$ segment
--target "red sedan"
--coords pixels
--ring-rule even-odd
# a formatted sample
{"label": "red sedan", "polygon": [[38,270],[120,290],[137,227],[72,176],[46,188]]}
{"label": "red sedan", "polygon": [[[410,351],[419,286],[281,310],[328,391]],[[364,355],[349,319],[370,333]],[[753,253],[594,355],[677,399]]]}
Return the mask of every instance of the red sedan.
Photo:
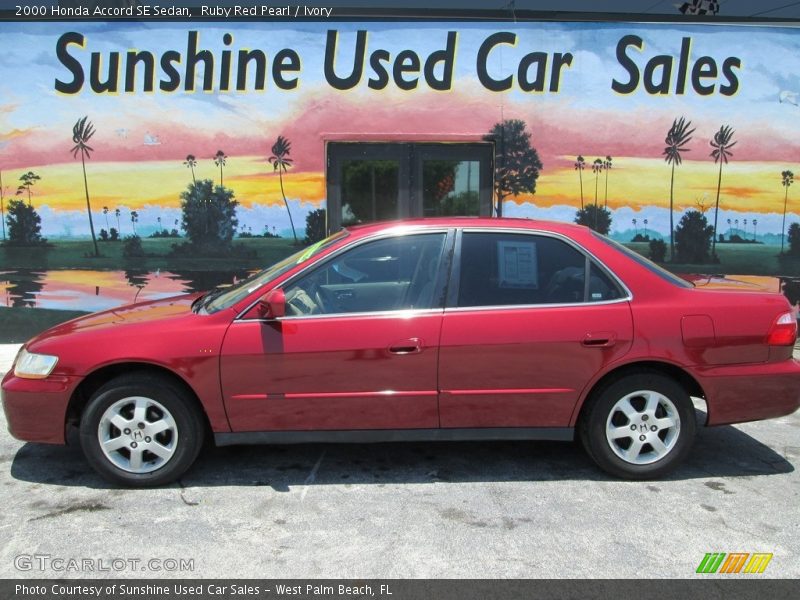
{"label": "red sedan", "polygon": [[24,441],[64,444],[70,427],[78,427],[86,459],[107,479],[131,486],[160,485],[176,479],[192,465],[206,437],[221,444],[519,439],[571,440],[577,432],[590,456],[609,474],[632,479],[656,478],[676,466],[688,454],[697,428],[692,396],[705,399],[709,426],[790,415],[800,404],[800,363],[791,357],[798,327],[787,300],[779,294],[699,290],[627,249],[581,226],[527,220],[455,218],[366,225],[344,230],[230,287],[105,311],[64,323],[27,342],[2,383],[3,403],[12,435]]}

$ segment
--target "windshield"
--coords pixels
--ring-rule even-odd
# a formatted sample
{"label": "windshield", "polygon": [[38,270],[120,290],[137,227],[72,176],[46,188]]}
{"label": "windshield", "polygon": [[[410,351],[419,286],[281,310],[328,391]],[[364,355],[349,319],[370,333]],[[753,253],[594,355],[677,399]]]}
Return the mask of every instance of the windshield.
{"label": "windshield", "polygon": [[207,294],[200,299],[199,308],[208,313],[213,313],[232,306],[266,284],[274,280],[295,266],[307,261],[348,235],[346,231],[342,230],[323,240],[303,249],[263,270],[255,273],[249,277],[231,286],[220,288]]}
{"label": "windshield", "polygon": [[593,232],[594,236],[598,239],[620,251],[657,276],[670,283],[680,287],[691,288],[695,285],[685,280],[670,272],[631,249],[605,236]]}

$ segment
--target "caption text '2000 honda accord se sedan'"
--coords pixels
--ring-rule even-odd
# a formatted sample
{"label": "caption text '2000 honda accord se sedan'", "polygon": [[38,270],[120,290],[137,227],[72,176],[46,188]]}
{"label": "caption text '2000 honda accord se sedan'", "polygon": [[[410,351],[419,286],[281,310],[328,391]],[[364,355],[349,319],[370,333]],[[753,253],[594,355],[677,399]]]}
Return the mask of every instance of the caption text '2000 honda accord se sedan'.
{"label": "caption text '2000 honda accord se sedan'", "polygon": [[12,435],[24,441],[63,444],[75,426],[88,462],[107,479],[130,486],[160,485],[176,479],[193,464],[204,440],[212,436],[216,444],[518,439],[570,440],[576,433],[597,465],[615,476],[634,479],[656,478],[676,466],[689,452],[697,427],[692,396],[706,400],[708,426],[790,415],[800,404],[800,363],[791,357],[798,326],[787,300],[780,294],[701,290],[585,227],[529,220],[456,218],[362,225],[342,231],[228,288],[127,306],[79,318],[50,329],[25,344],[2,383],[3,403]]}

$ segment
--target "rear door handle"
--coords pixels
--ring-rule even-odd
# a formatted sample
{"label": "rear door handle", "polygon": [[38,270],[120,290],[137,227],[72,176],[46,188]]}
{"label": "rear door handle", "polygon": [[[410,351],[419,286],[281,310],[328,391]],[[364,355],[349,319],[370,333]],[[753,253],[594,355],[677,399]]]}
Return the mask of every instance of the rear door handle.
{"label": "rear door handle", "polygon": [[422,346],[422,341],[418,338],[411,338],[409,339],[400,341],[393,344],[388,348],[388,351],[393,354],[404,355],[409,354],[413,354],[421,352]]}
{"label": "rear door handle", "polygon": [[586,334],[581,344],[586,347],[610,347],[614,345],[616,341],[616,334],[612,332],[591,332]]}

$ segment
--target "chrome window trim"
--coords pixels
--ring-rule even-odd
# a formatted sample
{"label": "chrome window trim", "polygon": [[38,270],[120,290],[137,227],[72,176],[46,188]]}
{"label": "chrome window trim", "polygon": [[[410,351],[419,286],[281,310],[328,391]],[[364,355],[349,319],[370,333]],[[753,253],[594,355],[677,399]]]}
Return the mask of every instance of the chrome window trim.
{"label": "chrome window trim", "polygon": [[400,318],[413,318],[419,316],[423,316],[439,314],[443,314],[446,309],[440,308],[432,309],[402,309],[387,311],[381,311],[325,314],[305,315],[290,315],[282,317],[270,319],[240,319],[234,322],[265,322],[270,323],[277,322],[301,320],[336,319],[342,319],[354,317]]}
{"label": "chrome window trim", "polygon": [[445,309],[445,313],[456,312],[483,311],[488,310],[528,310],[542,308],[540,309],[592,307],[625,303],[629,301],[626,297],[618,299],[592,302],[558,303],[536,304],[485,305],[483,306],[459,307],[449,307]]}
{"label": "chrome window trim", "polygon": [[[285,281],[271,289],[285,288],[303,275],[310,269],[330,260],[351,249],[363,244],[381,239],[428,233],[442,233],[446,235],[452,230],[458,228],[450,226],[439,226],[433,227],[422,225],[398,225],[389,229],[375,233],[363,238],[352,240],[337,250],[305,266]],[[242,317],[256,305],[262,294],[234,317],[234,322],[278,322],[285,319],[299,319],[359,315],[372,315],[382,313],[389,313],[408,312],[410,309],[400,309],[396,311],[383,311],[352,313],[338,313],[319,315],[295,315],[273,319],[242,319]],[[444,309],[419,309],[420,311],[431,310],[440,312]]]}
{"label": "chrome window trim", "polygon": [[623,297],[618,299],[597,301],[590,301],[575,303],[519,304],[466,307],[446,307],[446,311],[454,311],[492,309],[510,309],[521,308],[528,309],[540,307],[550,307],[569,306],[573,307],[584,306],[594,306],[606,304],[613,304],[623,302],[629,302],[633,300],[633,294],[625,283],[593,253],[567,236],[561,233],[537,229],[506,227],[473,227],[467,226],[459,229],[462,236],[467,233],[507,233],[537,235],[554,238],[561,240],[592,261],[619,286],[623,293]]}

